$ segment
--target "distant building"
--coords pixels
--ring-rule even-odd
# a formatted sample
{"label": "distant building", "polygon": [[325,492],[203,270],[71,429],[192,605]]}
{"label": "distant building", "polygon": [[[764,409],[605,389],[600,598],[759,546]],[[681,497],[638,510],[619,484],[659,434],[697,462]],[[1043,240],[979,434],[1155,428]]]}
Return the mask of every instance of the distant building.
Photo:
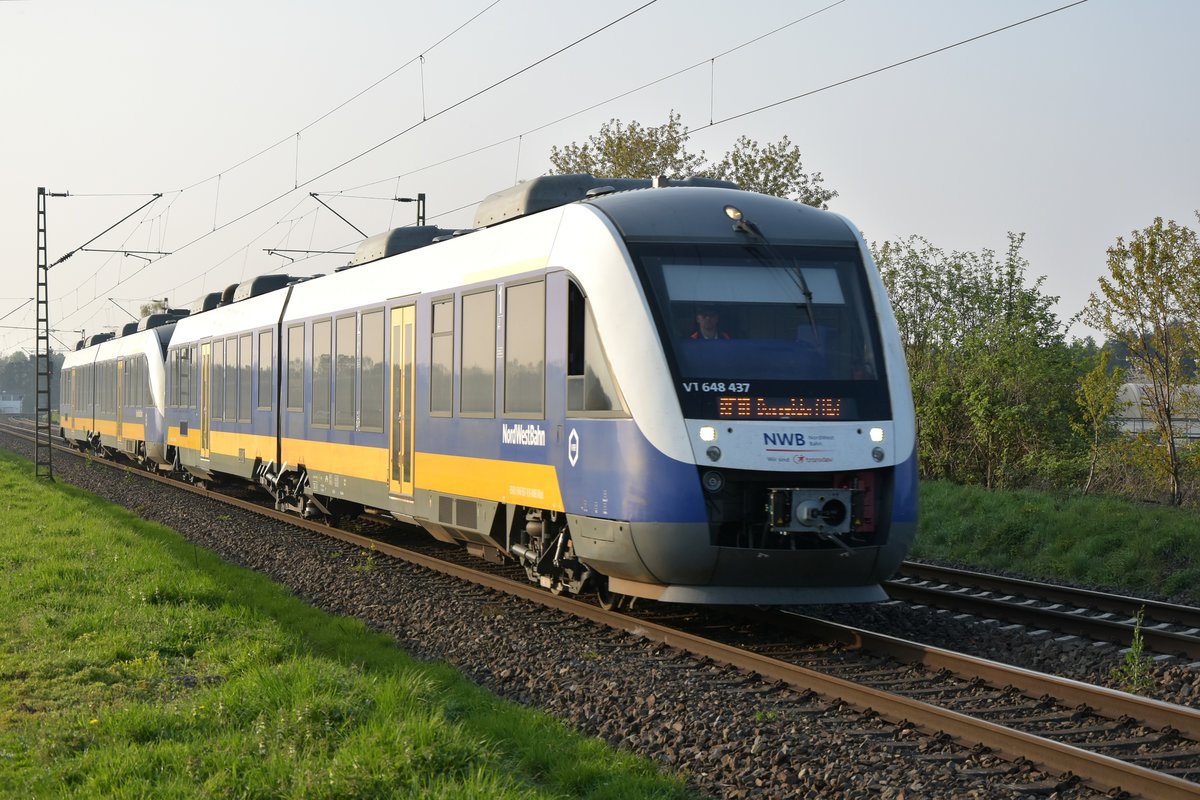
{"label": "distant building", "polygon": [[[1118,397],[1118,403],[1121,407],[1116,418],[1123,433],[1136,434],[1146,432],[1151,433],[1155,432],[1155,424],[1147,415],[1141,401],[1150,387],[1145,384],[1127,383],[1122,385]],[[1180,397],[1176,398],[1176,408],[1175,422],[1178,441],[1200,441],[1200,385],[1187,385],[1179,389]]]}
{"label": "distant building", "polygon": [[23,395],[9,392],[0,392],[0,414],[18,414],[23,412]]}

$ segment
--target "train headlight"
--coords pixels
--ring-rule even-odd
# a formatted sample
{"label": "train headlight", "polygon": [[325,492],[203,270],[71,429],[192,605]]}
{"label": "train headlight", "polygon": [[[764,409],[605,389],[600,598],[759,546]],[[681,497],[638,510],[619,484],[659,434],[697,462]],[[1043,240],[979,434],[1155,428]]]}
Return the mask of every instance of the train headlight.
{"label": "train headlight", "polygon": [[881,443],[885,440],[885,433],[883,428],[879,427],[872,427],[869,432],[870,439],[872,442]]}
{"label": "train headlight", "polygon": [[741,210],[731,205],[725,205],[724,210],[725,214],[732,220],[739,223],[743,218],[743,214]]}
{"label": "train headlight", "polygon": [[717,437],[717,429],[713,426],[703,426],[699,428],[699,437],[701,441],[708,442],[716,441]]}
{"label": "train headlight", "polygon": [[711,461],[715,462],[720,460],[722,454],[720,448],[714,445],[706,449],[706,454],[710,459]]}
{"label": "train headlight", "polygon": [[702,482],[704,489],[710,493],[716,493],[720,492],[724,485],[725,481],[723,475],[716,471],[706,471],[702,476]]}
{"label": "train headlight", "polygon": [[883,449],[879,447],[875,447],[872,451],[872,455],[873,459],[877,462],[882,462],[885,457],[885,453]]}

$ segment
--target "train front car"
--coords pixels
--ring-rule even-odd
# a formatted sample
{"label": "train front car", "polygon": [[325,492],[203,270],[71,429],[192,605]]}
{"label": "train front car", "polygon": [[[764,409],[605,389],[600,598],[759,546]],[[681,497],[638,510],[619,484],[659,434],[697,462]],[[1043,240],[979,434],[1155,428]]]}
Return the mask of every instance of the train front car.
{"label": "train front car", "polygon": [[630,420],[569,419],[563,488],[576,556],[607,576],[609,593],[673,602],[781,604],[866,602],[885,598],[879,583],[892,575],[910,547],[916,524],[915,422],[908,375],[894,319],[880,277],[860,236],[843,217],[786,200],[724,188],[664,188],[608,194],[579,205],[599,212],[610,236],[602,236],[578,216],[566,215],[556,243],[555,261],[571,265],[581,281]]}

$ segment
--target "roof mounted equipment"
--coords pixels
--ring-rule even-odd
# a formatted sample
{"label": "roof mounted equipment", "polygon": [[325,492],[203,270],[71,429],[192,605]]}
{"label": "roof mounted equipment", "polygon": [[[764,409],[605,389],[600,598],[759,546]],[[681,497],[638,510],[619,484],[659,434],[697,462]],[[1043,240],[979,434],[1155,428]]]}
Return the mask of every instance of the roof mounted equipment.
{"label": "roof mounted equipment", "polygon": [[590,174],[544,175],[487,196],[477,209],[474,221],[475,228],[487,227],[574,202],[615,192],[671,186],[694,187],[739,188],[736,184],[726,181],[693,176],[683,179],[669,181],[663,175],[652,179],[620,178],[596,178]]}

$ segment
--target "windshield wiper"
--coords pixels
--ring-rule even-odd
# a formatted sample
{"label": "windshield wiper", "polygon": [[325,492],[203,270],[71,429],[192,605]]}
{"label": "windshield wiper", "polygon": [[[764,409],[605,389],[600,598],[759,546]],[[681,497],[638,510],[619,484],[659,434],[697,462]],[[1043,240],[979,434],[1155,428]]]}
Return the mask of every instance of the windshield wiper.
{"label": "windshield wiper", "polygon": [[788,261],[779,255],[771,243],[754,223],[744,217],[739,209],[728,205],[725,210],[727,215],[735,221],[734,230],[745,234],[761,243],[761,247],[766,253],[769,259],[774,265],[783,267],[786,273],[790,275],[800,289],[805,300],[804,305],[812,329],[814,347],[819,343],[819,336],[813,309],[813,294],[799,266],[791,266]]}

